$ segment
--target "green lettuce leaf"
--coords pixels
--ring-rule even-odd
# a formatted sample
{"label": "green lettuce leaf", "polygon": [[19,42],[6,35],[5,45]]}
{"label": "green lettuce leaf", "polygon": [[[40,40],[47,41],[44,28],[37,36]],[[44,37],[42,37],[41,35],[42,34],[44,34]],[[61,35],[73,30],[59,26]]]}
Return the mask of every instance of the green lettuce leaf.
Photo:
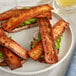
{"label": "green lettuce leaf", "polygon": [[57,41],[56,39],[56,49],[59,50],[60,48],[60,43],[62,39],[62,35],[60,38],[59,37]]}
{"label": "green lettuce leaf", "polygon": [[1,52],[0,53],[0,58],[3,58],[3,56]]}

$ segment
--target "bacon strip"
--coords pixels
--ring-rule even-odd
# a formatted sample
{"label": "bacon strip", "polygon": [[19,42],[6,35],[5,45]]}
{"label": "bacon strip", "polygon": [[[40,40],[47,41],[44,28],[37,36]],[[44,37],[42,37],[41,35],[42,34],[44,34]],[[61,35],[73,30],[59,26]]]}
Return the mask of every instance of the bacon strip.
{"label": "bacon strip", "polygon": [[5,61],[7,64],[11,69],[12,70],[18,68],[22,66],[21,63],[22,62],[18,59],[20,58],[8,49],[7,48],[3,48],[2,53],[5,59]]}
{"label": "bacon strip", "polygon": [[56,40],[63,34],[61,33],[65,33],[64,32],[68,27],[69,25],[70,24],[65,21],[61,19],[54,25],[53,30],[54,39]]}
{"label": "bacon strip", "polygon": [[2,24],[2,26],[6,31],[10,31],[16,27],[23,22],[27,20],[35,17],[45,12],[52,10],[54,8],[51,7],[47,4],[38,6],[28,9],[27,9],[25,13],[18,15],[20,16],[10,18],[10,19]]}
{"label": "bacon strip", "polygon": [[[24,12],[28,9],[16,9],[12,10],[6,11],[0,14],[0,21],[6,20],[12,17],[18,16],[19,15],[23,13],[26,13]],[[51,15],[50,11],[48,12],[46,12],[38,16],[36,16],[37,18],[42,17],[48,16],[46,17],[51,18],[50,13]]]}
{"label": "bacon strip", "polygon": [[27,59],[28,55],[27,57],[27,53],[26,49],[25,49],[20,45],[13,40],[9,38],[6,36],[0,36],[0,45],[5,47],[9,49],[13,52],[19,56],[24,59]]}
{"label": "bacon strip", "polygon": [[45,61],[50,64],[56,63],[58,61],[58,57],[56,53],[56,48],[54,38],[53,36],[52,29],[51,25],[48,19],[49,18],[42,18],[38,19],[38,20],[40,31],[41,36],[42,40],[43,47],[45,56]]}
{"label": "bacon strip", "polygon": [[11,10],[1,13],[0,16],[0,21],[6,20],[14,16],[18,16],[18,15],[23,13],[27,10],[25,9],[13,9],[15,10]]}
{"label": "bacon strip", "polygon": [[28,52],[29,56],[36,61],[38,58],[39,60],[39,58],[43,53],[42,42],[40,40],[37,45]]}

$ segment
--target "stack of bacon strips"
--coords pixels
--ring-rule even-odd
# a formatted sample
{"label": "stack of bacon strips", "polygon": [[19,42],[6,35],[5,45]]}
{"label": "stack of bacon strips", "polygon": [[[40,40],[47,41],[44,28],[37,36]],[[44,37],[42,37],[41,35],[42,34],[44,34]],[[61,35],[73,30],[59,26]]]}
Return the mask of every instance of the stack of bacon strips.
{"label": "stack of bacon strips", "polygon": [[[4,61],[1,63],[0,64],[1,65],[3,66],[8,65],[12,70],[18,68],[22,66],[23,59],[24,60],[26,60],[28,58],[26,49],[25,49],[20,45],[13,40],[7,37],[4,32],[2,28],[0,28],[0,43],[1,47],[0,45],[0,50],[4,58]],[[20,56],[22,58],[20,61]]]}
{"label": "stack of bacon strips", "polygon": [[[38,19],[38,22],[40,24],[40,33],[41,33],[42,40],[39,41],[39,42],[36,44],[34,48],[31,49],[28,53],[31,58],[36,61],[36,60],[39,60],[40,62],[47,62],[47,63],[52,63],[52,62],[48,62],[47,60],[46,61],[44,60],[45,58],[44,58],[44,53],[46,55],[45,57],[49,57],[49,56],[47,56],[47,54],[48,54],[53,57],[52,55],[54,54],[56,57],[57,58],[57,55],[56,55],[57,53],[56,53],[57,52],[55,48],[55,42],[64,32],[67,29],[69,24],[63,20],[62,19],[58,21],[52,28],[51,25],[49,22],[48,18],[40,18],[40,19]],[[53,48],[54,50],[52,51],[52,49],[51,46],[48,45],[51,45],[50,43],[53,43],[53,45],[52,45],[54,48]],[[33,45],[35,43],[35,39],[34,42],[33,41],[31,45]],[[50,42],[50,39],[52,39],[53,42]],[[51,36],[51,33],[52,33],[52,37],[48,37]],[[49,54],[49,52],[52,54],[52,55]],[[50,47],[50,51],[49,51],[49,47]],[[51,59],[53,59],[50,57]],[[46,59],[48,59],[48,58],[46,58]],[[42,46],[42,45],[44,45]],[[57,61],[57,59],[56,60]],[[44,20],[44,21],[43,21]],[[50,32],[51,31],[51,32]],[[47,35],[46,34],[47,34]],[[50,34],[50,35],[49,34]],[[48,41],[48,42],[47,42]],[[43,48],[44,47],[44,48]],[[48,50],[47,50],[48,49]],[[50,52],[51,51],[51,52]],[[55,53],[54,52],[55,52]],[[53,53],[53,54],[52,53]],[[42,57],[41,56],[42,56]],[[53,63],[54,63],[54,62]]]}
{"label": "stack of bacon strips", "polygon": [[[17,16],[17,10],[14,10],[9,12],[9,11],[6,12],[0,15],[4,15],[2,16],[2,20],[5,15],[6,17],[5,19],[7,19],[8,18],[8,20],[3,23],[2,23],[2,27],[5,31],[7,31],[7,32],[15,32],[15,30],[17,28],[17,30],[16,31],[20,30],[20,29],[26,29],[26,28],[30,28],[31,26],[30,25],[22,27],[19,28],[19,24],[23,23],[25,21],[32,18],[48,17],[50,19],[51,18],[51,13],[50,10],[52,10],[54,8],[50,7],[48,4],[45,4],[45,5],[40,5],[40,6],[33,7],[24,11],[24,10],[18,10],[18,16]],[[36,26],[36,24],[33,24],[32,27]],[[10,13],[10,12],[14,12],[14,14],[13,13]],[[10,13],[10,16],[8,14]],[[21,14],[20,11],[21,11]],[[23,13],[23,12],[25,12]],[[12,17],[10,18],[10,17]],[[23,11],[23,12],[22,12]],[[8,13],[8,14],[7,13]],[[13,14],[13,15],[12,15]],[[8,15],[8,16],[7,15]],[[1,20],[1,19],[0,19]]]}
{"label": "stack of bacon strips", "polygon": [[[34,60],[36,61],[37,60],[51,64],[58,62],[58,55],[56,51],[55,41],[56,43],[56,41],[62,34],[68,26],[68,23],[63,20],[62,19],[57,22],[54,26],[55,27],[52,27],[49,21],[49,20],[53,18],[52,17],[51,11],[53,8],[47,4],[44,5],[36,6],[29,9],[18,9],[10,10],[0,14],[0,21],[5,21],[3,22],[2,22],[0,30],[0,50],[4,58],[4,61],[0,63],[1,66],[9,66],[12,70],[17,68],[21,67],[24,61],[26,61],[27,58],[30,57]],[[21,30],[30,28],[34,27],[38,26],[39,26],[41,37],[41,39],[29,52],[16,42],[10,38],[8,37],[7,36],[4,32],[4,30],[7,32],[16,32]],[[25,21],[29,20],[30,19],[32,18],[37,18],[37,22],[36,22],[32,24],[22,26],[18,26]],[[35,41],[32,44],[32,46],[35,42]],[[43,56],[42,58],[40,57]]]}

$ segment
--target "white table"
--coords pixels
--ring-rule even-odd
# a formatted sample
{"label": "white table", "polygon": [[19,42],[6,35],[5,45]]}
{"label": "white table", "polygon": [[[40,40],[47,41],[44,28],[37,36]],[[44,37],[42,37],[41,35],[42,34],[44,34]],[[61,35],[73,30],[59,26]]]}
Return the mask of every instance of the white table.
{"label": "white table", "polygon": [[[65,73],[71,58],[72,57],[68,57],[66,60],[66,62],[65,60],[62,64],[58,66],[54,69],[53,70],[40,75],[35,75],[38,76],[65,76]],[[16,6],[16,1],[12,0],[0,0],[0,12],[2,12],[15,6]],[[76,27],[75,29],[76,23],[76,13],[74,14],[68,15],[70,14],[66,15],[61,15],[63,18],[68,20],[68,22],[72,24],[72,27],[75,39],[76,39]],[[0,70],[0,76],[18,76],[20,75],[16,75],[10,74]],[[74,40],[75,41],[76,43],[76,40]],[[19,4],[21,4],[20,2]],[[33,76],[35,76],[34,74]],[[21,0],[19,0],[19,1],[20,1]],[[35,3],[34,2],[34,4],[35,4]],[[72,54],[71,53],[71,55],[72,55]]]}

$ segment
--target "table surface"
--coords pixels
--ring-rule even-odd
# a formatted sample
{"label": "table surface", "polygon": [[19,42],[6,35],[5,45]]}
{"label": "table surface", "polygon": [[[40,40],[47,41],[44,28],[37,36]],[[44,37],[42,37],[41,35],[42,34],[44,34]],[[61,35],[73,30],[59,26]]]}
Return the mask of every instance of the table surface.
{"label": "table surface", "polygon": [[[17,1],[11,0],[0,0],[0,12],[6,11],[8,9],[12,8],[17,5],[18,5],[16,2]],[[76,34],[75,36],[76,31],[76,27],[75,29],[76,23],[76,13],[72,13],[74,14],[70,14],[64,15],[60,14],[62,18],[63,17],[65,20],[66,18],[71,25],[72,23],[72,27],[75,40],[76,38]],[[50,71],[47,73],[40,76],[47,76],[45,75],[50,76],[64,76],[63,71],[64,73],[63,69],[62,69],[62,72],[60,73],[61,68],[63,68],[64,68],[64,67],[66,64],[68,63],[64,64],[64,66],[63,66],[62,65],[55,69],[51,72]],[[19,76],[17,75],[10,74],[0,70],[0,76]],[[19,1],[19,4],[20,6],[21,4],[20,0]],[[34,4],[36,4],[35,1]],[[76,40],[73,41],[76,42]],[[39,76],[41,75],[36,75]],[[24,0],[22,0],[22,1],[23,1]],[[37,0],[37,1],[38,1],[39,0]],[[12,1],[12,2],[11,3],[11,1]]]}

